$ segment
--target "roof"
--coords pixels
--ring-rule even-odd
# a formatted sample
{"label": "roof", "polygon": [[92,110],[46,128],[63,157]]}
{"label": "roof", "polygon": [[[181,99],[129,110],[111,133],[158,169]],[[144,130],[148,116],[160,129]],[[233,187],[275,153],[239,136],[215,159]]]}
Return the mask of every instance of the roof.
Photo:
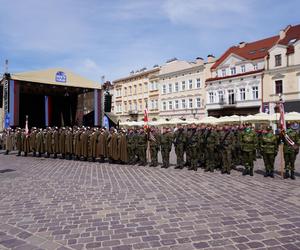
{"label": "roof", "polygon": [[244,47],[240,48],[239,46],[233,46],[228,49],[216,62],[212,67],[211,69],[216,69],[229,55],[234,54],[239,56],[247,60],[255,60],[263,58],[267,55],[268,55],[268,50],[275,45],[279,38],[279,36],[274,36],[269,38],[268,38],[249,43],[246,43]]}
{"label": "roof", "polygon": [[260,70],[251,71],[247,72],[234,75],[230,75],[222,77],[209,78],[205,81],[207,82],[221,80],[229,78],[244,76],[252,74],[255,74],[260,73],[264,71],[264,69],[260,69]]}
{"label": "roof", "polygon": [[286,29],[286,35],[283,39],[279,40],[278,44],[285,45],[287,46],[290,45],[290,41],[293,41],[293,43],[298,42],[296,41],[300,40],[300,24],[298,25],[292,26],[288,26]]}
{"label": "roof", "polygon": [[75,87],[86,88],[97,89],[101,89],[100,83],[87,79],[68,70],[60,68],[53,68],[50,69],[35,71],[16,73],[11,74],[11,79],[16,80],[29,82],[46,84],[55,85]]}
{"label": "roof", "polygon": [[143,71],[136,73],[133,74],[122,78],[117,79],[113,81],[113,84],[127,80],[133,79],[134,78],[139,77],[153,73],[154,73],[160,70],[160,67],[156,67],[154,68],[149,70]]}

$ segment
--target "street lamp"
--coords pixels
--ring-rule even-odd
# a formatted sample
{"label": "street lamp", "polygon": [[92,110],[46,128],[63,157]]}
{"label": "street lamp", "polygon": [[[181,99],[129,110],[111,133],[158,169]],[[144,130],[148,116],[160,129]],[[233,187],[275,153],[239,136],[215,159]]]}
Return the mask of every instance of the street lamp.
{"label": "street lamp", "polygon": [[191,111],[192,115],[193,114],[195,120],[196,113],[197,115],[198,109],[196,108],[192,108]]}

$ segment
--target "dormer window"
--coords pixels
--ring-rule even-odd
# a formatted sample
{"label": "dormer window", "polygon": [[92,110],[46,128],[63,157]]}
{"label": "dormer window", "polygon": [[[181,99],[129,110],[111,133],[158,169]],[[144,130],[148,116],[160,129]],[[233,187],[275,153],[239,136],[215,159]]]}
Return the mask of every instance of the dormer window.
{"label": "dormer window", "polygon": [[226,75],[226,69],[222,69],[222,77],[225,77]]}
{"label": "dormer window", "polygon": [[242,65],[241,68],[241,72],[244,73],[246,72],[245,65]]}
{"label": "dormer window", "polygon": [[281,54],[277,54],[279,55],[275,55],[275,67],[280,66],[282,65]]}
{"label": "dormer window", "polygon": [[235,75],[236,73],[236,69],[237,68],[233,67],[229,70],[231,70],[231,75]]}

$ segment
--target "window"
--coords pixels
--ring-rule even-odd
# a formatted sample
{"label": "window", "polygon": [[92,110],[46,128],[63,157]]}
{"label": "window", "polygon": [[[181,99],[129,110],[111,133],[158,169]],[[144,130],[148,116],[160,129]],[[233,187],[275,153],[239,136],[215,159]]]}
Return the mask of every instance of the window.
{"label": "window", "polygon": [[189,108],[193,108],[193,99],[189,99]]}
{"label": "window", "polygon": [[158,100],[155,100],[155,109],[158,109]]}
{"label": "window", "polygon": [[124,111],[127,112],[128,111],[127,106],[127,102],[124,102]]}
{"label": "window", "polygon": [[139,84],[139,93],[142,93],[142,84]]}
{"label": "window", "polygon": [[181,100],[181,105],[182,109],[185,109],[186,107],[186,100],[184,99]]}
{"label": "window", "polygon": [[175,92],[178,92],[179,90],[179,85],[177,81],[175,84]]}
{"label": "window", "polygon": [[170,100],[168,104],[170,105],[168,106],[169,110],[172,110],[173,108],[173,102],[171,101]]}
{"label": "window", "polygon": [[282,65],[282,61],[281,54],[277,54],[279,55],[275,55],[275,67],[280,66]]}
{"label": "window", "polygon": [[136,96],[137,92],[137,87],[138,86],[134,85],[134,93]]}
{"label": "window", "polygon": [[166,95],[166,85],[163,85],[162,91],[164,95],[165,93]]}
{"label": "window", "polygon": [[155,108],[154,104],[154,100],[151,100],[150,103],[150,109],[154,109]]}
{"label": "window", "polygon": [[275,94],[282,94],[283,93],[283,89],[282,80],[276,80],[275,83]]}
{"label": "window", "polygon": [[179,109],[179,101],[177,100],[175,100],[175,109]]}
{"label": "window", "polygon": [[231,75],[235,75],[236,73],[236,69],[237,68],[233,67],[229,70],[231,70]]}
{"label": "window", "polygon": [[222,77],[225,77],[226,75],[226,69],[222,69]]}
{"label": "window", "polygon": [[245,88],[240,88],[240,101],[244,101],[245,99]]}
{"label": "window", "polygon": [[143,109],[142,102],[139,102],[139,110],[142,111]]}
{"label": "window", "polygon": [[200,98],[196,98],[196,107],[199,108],[201,107],[201,99]]}
{"label": "window", "polygon": [[132,103],[130,101],[129,105],[129,109],[131,112],[132,108]]}
{"label": "window", "polygon": [[189,80],[189,89],[192,89],[193,87],[193,81],[191,80]]}
{"label": "window", "polygon": [[209,103],[214,103],[214,93],[213,92],[209,92]]}
{"label": "window", "polygon": [[134,110],[137,111],[137,102],[134,102]]}
{"label": "window", "polygon": [[124,91],[124,95],[127,96],[127,88],[125,86]]}
{"label": "window", "polygon": [[247,72],[246,71],[245,65],[242,65],[241,68],[241,72],[243,73]]}
{"label": "window", "polygon": [[163,110],[166,110],[166,102],[164,100],[163,105]]}
{"label": "window", "polygon": [[170,84],[169,83],[168,88],[169,93],[172,93],[172,84]]}
{"label": "window", "polygon": [[130,86],[129,89],[129,94],[132,95],[132,86]]}
{"label": "window", "polygon": [[201,86],[201,81],[199,77],[196,81],[196,88],[200,88]]}
{"label": "window", "polygon": [[144,98],[145,108],[148,108],[148,101],[149,100],[145,99]]}
{"label": "window", "polygon": [[234,94],[234,90],[233,89],[229,89],[231,90],[228,90],[228,104],[234,104],[235,102]]}
{"label": "window", "polygon": [[219,101],[220,104],[224,103],[224,94],[222,90],[220,91],[218,91],[218,95]]}
{"label": "window", "polygon": [[255,70],[259,69],[258,68],[258,65],[257,64],[253,64],[254,71]]}
{"label": "window", "polygon": [[144,83],[144,92],[147,92],[148,90],[148,84],[146,83]]}
{"label": "window", "polygon": [[252,86],[252,96],[253,100],[257,100],[258,98],[258,86],[254,86],[253,88]]}
{"label": "window", "polygon": [[182,81],[182,86],[181,90],[184,91],[186,86],[185,81]]}

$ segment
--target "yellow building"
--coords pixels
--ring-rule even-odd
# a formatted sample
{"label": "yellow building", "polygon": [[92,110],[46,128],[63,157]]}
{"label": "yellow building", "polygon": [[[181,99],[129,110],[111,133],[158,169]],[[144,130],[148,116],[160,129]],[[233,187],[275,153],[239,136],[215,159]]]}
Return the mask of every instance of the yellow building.
{"label": "yellow building", "polygon": [[135,72],[131,72],[129,76],[122,78],[113,81],[113,109],[112,111],[121,122],[128,121],[139,121],[143,120],[145,107],[147,107],[149,111],[149,119],[154,120],[158,118],[158,98],[159,94],[158,87],[158,76],[160,69],[157,65],[153,69],[147,70],[145,68]]}
{"label": "yellow building", "polygon": [[266,61],[266,69],[264,73],[263,94],[264,111],[270,111],[272,114],[275,110],[276,105],[281,95],[285,105],[285,111],[288,112],[295,111],[300,112],[300,24],[295,26],[289,26],[280,32],[280,37],[278,41],[269,51],[269,55]]}

